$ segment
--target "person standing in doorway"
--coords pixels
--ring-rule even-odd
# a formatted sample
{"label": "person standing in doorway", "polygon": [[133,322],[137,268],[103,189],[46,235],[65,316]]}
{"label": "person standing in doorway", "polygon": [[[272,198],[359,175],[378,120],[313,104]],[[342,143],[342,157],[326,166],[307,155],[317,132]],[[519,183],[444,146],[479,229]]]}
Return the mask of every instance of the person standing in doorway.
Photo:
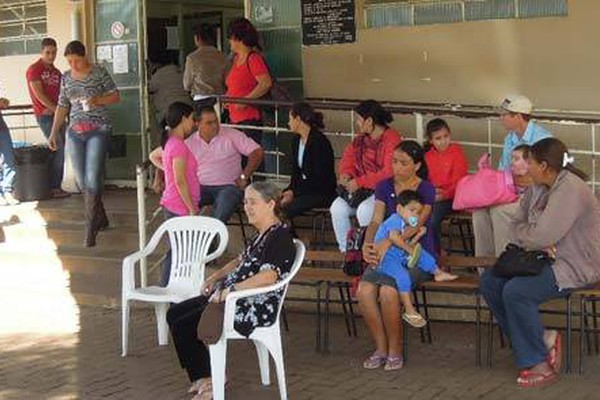
{"label": "person standing in doorway", "polygon": [[194,42],[197,48],[196,50],[188,55],[186,59],[183,81],[183,86],[186,91],[189,91],[197,110],[207,105],[212,107],[215,102],[214,96],[222,94],[225,92],[224,82],[227,59],[215,46],[215,38],[209,26],[205,24],[197,26],[194,30]]}
{"label": "person standing in doorway", "polygon": [[[41,130],[47,140],[49,139],[59,96],[62,74],[54,65],[57,53],[57,44],[55,40],[51,38],[44,38],[41,43],[41,53],[40,58],[27,69],[26,76],[29,94],[32,102],[34,114]],[[58,132],[60,139],[57,150],[52,154],[50,175],[51,177],[51,196],[57,198],[69,196],[69,194],[61,189],[64,170],[64,139],[65,131],[64,126]]]}
{"label": "person standing in doorway", "polygon": [[105,173],[105,164],[112,127],[106,106],[120,102],[120,95],[116,85],[109,73],[104,67],[90,63],[86,57],[86,47],[79,41],[72,41],[66,47],[64,54],[72,70],[65,72],[61,85],[60,94],[49,141],[51,150],[57,151],[60,141],[60,130],[69,114],[69,124],[67,130],[67,138],[70,150],[69,155],[74,168],[77,184],[84,193],[86,225],[84,245],[89,248],[95,246],[98,231],[107,228],[109,223],[102,201],[103,181]]}

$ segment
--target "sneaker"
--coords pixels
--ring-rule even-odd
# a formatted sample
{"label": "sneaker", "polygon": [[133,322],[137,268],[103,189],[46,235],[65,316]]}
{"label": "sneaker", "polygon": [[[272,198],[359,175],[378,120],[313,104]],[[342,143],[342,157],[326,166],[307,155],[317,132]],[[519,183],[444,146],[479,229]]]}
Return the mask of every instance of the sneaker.
{"label": "sneaker", "polygon": [[5,193],[3,197],[6,204],[7,205],[11,206],[16,205],[20,203],[20,201],[11,194],[13,193]]}

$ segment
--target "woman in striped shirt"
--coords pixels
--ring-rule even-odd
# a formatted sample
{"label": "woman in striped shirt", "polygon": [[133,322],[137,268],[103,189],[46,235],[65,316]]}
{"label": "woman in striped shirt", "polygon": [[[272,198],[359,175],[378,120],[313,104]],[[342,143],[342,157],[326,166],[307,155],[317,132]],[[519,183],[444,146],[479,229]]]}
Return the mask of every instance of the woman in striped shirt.
{"label": "woman in striped shirt", "polygon": [[101,198],[106,157],[112,128],[108,115],[107,106],[120,102],[120,97],[116,85],[106,69],[101,66],[92,64],[87,60],[85,47],[80,41],[72,41],[66,47],[64,54],[71,68],[63,76],[58,104],[49,141],[51,150],[56,150],[58,146],[60,128],[63,124],[67,115],[70,115],[66,138],[69,142],[69,155],[74,168],[78,186],[84,192],[86,223],[86,232],[84,244],[87,247],[95,246],[97,232],[108,227],[108,221]]}

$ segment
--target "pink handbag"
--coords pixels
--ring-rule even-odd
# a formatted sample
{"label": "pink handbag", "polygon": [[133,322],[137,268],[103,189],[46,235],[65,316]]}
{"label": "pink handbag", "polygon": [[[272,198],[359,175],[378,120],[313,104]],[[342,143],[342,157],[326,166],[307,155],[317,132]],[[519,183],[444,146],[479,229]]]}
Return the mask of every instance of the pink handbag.
{"label": "pink handbag", "polygon": [[453,203],[453,210],[470,210],[515,202],[518,198],[512,175],[510,171],[501,171],[492,169],[489,160],[489,153],[480,158],[478,163],[479,171],[472,175],[468,175],[464,177],[458,182]]}

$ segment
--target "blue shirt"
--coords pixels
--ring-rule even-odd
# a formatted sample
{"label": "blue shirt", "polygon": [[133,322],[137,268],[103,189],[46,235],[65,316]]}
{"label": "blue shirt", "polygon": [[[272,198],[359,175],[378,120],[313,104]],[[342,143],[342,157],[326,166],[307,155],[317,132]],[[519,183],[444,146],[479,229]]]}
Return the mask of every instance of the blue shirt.
{"label": "blue shirt", "polygon": [[[374,242],[377,243],[389,237],[391,231],[396,230],[402,233],[406,227],[406,223],[400,215],[396,213],[394,213],[381,224],[378,228],[374,238]],[[392,244],[389,248],[381,262],[391,262],[403,264],[408,258],[408,253],[404,250]]]}
{"label": "blue shirt", "polygon": [[502,155],[499,164],[499,169],[503,170],[507,170],[510,168],[512,151],[518,146],[522,144],[532,145],[538,141],[552,136],[546,129],[537,124],[532,121],[530,121],[527,126],[526,130],[521,138],[513,131],[509,132],[504,141],[504,145]]}

